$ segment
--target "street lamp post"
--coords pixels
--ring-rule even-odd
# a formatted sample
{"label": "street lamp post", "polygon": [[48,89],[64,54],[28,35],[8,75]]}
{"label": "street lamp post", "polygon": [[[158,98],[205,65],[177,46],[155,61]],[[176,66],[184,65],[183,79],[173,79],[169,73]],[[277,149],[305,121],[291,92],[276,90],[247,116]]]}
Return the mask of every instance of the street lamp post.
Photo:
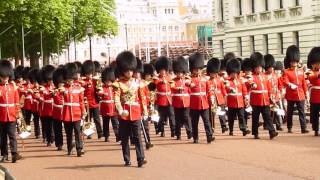
{"label": "street lamp post", "polygon": [[126,42],[126,49],[128,50],[129,49],[128,46],[128,32],[127,23],[125,24],[125,28]]}
{"label": "street lamp post", "polygon": [[90,54],[90,60],[92,60],[92,43],[91,38],[93,34],[93,29],[92,25],[89,25],[87,28],[87,34],[89,38],[89,42]]}
{"label": "street lamp post", "polygon": [[70,44],[69,46],[70,43],[69,38],[69,34],[66,41],[66,45],[68,46],[67,52],[68,50],[68,62],[70,62]]}
{"label": "street lamp post", "polygon": [[110,53],[110,44],[111,46],[110,42],[107,43],[108,51],[108,56],[109,66],[111,62],[110,61],[111,58],[109,57],[111,56]]}
{"label": "street lamp post", "polygon": [[73,16],[73,35],[74,45],[75,61],[77,61],[77,54],[76,39],[76,31],[75,33],[76,29],[75,24],[76,26],[75,22],[76,24],[75,19],[75,15],[76,11],[74,7],[72,12]]}

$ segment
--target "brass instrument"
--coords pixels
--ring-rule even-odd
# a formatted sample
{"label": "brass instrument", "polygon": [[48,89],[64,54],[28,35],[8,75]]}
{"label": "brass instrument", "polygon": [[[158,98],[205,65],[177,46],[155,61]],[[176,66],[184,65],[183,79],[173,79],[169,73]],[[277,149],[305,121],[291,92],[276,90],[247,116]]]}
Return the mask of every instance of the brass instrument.
{"label": "brass instrument", "polygon": [[86,97],[85,99],[86,113],[87,111],[86,118],[85,117],[84,121],[82,125],[82,130],[84,135],[88,136],[92,135],[95,131],[94,130],[95,125],[92,121],[90,115],[90,110],[89,105]]}
{"label": "brass instrument", "polygon": [[151,90],[150,91],[150,98],[149,113],[152,122],[158,123],[160,118],[159,115],[158,111],[155,108],[156,92]]}

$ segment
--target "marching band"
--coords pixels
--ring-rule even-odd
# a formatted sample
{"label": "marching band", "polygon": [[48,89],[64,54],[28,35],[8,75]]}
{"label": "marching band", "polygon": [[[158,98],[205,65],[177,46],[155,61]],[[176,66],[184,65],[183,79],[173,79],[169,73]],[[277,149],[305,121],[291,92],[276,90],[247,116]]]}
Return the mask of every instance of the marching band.
{"label": "marching band", "polygon": [[[301,65],[299,48],[295,45],[288,47],[284,62],[276,61],[270,53],[264,56],[258,52],[254,52],[250,57],[243,60],[235,57],[234,53],[227,53],[222,61],[216,58],[211,58],[205,66],[205,57],[200,53],[196,52],[187,59],[181,56],[172,61],[166,57],[160,57],[153,63],[145,64],[131,52],[125,51],[118,55],[115,62],[102,69],[99,62],[88,60],[83,63],[76,62],[58,66],[47,65],[40,69],[19,66],[14,69],[10,61],[4,59],[0,61],[0,138],[1,162],[8,161],[8,137],[13,163],[22,158],[17,149],[17,143],[16,132],[20,138],[28,138],[31,134],[31,122],[33,122],[34,136],[38,139],[42,135],[43,140],[49,147],[54,142],[58,152],[63,149],[63,127],[66,134],[67,148],[68,155],[72,155],[72,151],[75,146],[78,158],[84,155],[84,145],[85,137],[89,139],[95,131],[99,139],[103,137],[105,142],[110,142],[109,122],[111,122],[116,142],[121,142],[123,158],[126,167],[131,165],[130,152],[130,142],[136,149],[138,168],[147,163],[145,158],[141,133],[147,150],[153,147],[150,131],[151,123],[160,137],[165,137],[165,127],[169,122],[171,137],[181,140],[181,130],[183,126],[188,139],[193,139],[193,143],[199,143],[199,120],[202,119],[208,145],[215,140],[215,118],[219,119],[222,133],[229,132],[229,136],[234,136],[234,121],[239,120],[239,127],[244,137],[251,133],[255,139],[260,139],[259,132],[260,125],[269,131],[269,138],[273,139],[278,136],[278,131],[283,131],[283,123],[287,123],[288,133],[292,133],[294,107],[298,110],[301,133],[308,133],[305,109],[310,106],[310,120],[315,137],[319,135],[320,87],[320,47],[313,48],[309,54],[306,67]],[[248,120],[252,115],[252,127],[249,131]],[[259,122],[261,113],[263,122]],[[73,144],[73,133],[76,138]]]}

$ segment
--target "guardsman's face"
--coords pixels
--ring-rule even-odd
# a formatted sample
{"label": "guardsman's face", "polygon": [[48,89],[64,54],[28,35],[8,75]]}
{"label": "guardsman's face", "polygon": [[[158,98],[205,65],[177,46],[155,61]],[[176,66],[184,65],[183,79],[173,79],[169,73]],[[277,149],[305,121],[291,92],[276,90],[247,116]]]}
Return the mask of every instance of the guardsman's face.
{"label": "guardsman's face", "polygon": [[237,77],[237,73],[231,73],[230,76],[230,78],[235,79]]}
{"label": "guardsman's face", "polygon": [[297,67],[298,65],[298,63],[296,62],[290,62],[291,67]]}
{"label": "guardsman's face", "polygon": [[262,73],[262,68],[263,67],[259,66],[255,68],[255,72],[259,74]]}
{"label": "guardsman's face", "polygon": [[152,80],[152,76],[150,75],[145,75],[144,79],[147,81],[151,81]]}
{"label": "guardsman's face", "polygon": [[179,78],[183,78],[184,74],[182,72],[178,72],[177,74],[176,72],[176,76]]}
{"label": "guardsman's face", "polygon": [[133,71],[131,70],[129,70],[124,73],[124,77],[127,79],[129,79],[133,77]]}
{"label": "guardsman's face", "polygon": [[210,73],[210,77],[212,78],[217,77],[218,74],[216,73]]}
{"label": "guardsman's face", "polygon": [[159,73],[160,76],[165,76],[167,73],[168,72],[164,69],[161,69]]}
{"label": "guardsman's face", "polygon": [[313,70],[318,71],[320,70],[320,63],[316,63],[312,65]]}
{"label": "guardsman's face", "polygon": [[195,68],[197,69],[192,69],[192,74],[195,75],[200,75],[201,73],[201,69]]}
{"label": "guardsman's face", "polygon": [[133,75],[133,77],[137,79],[141,79],[141,73],[139,72],[134,72]]}
{"label": "guardsman's face", "polygon": [[0,83],[3,84],[8,82],[9,81],[9,77],[0,77]]}
{"label": "guardsman's face", "polygon": [[268,73],[272,73],[274,70],[274,68],[273,67],[269,67],[267,70]]}

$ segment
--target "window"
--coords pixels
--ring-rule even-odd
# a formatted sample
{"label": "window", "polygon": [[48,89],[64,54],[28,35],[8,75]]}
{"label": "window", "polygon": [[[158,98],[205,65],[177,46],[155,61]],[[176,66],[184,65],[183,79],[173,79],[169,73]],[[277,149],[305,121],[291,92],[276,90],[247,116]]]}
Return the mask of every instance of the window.
{"label": "window", "polygon": [[280,5],[279,3],[280,9],[284,8],[283,7],[283,0],[279,0]]}
{"label": "window", "polygon": [[251,0],[251,12],[254,13],[255,13],[255,0]]}
{"label": "window", "polygon": [[294,44],[299,47],[299,42],[300,44],[299,39],[299,32],[297,31],[295,32],[293,32],[293,44]]}
{"label": "window", "polygon": [[278,33],[278,50],[279,54],[283,54],[284,53],[283,46],[283,33]]}
{"label": "window", "polygon": [[242,13],[242,0],[238,0],[239,16],[240,15],[241,17]]}
{"label": "window", "polygon": [[167,9],[165,9],[165,14],[167,14]]}
{"label": "window", "polygon": [[255,40],[254,36],[250,36],[250,43],[251,49],[251,53],[254,53],[255,51]]}
{"label": "window", "polygon": [[242,42],[242,38],[240,37],[238,37],[237,40],[237,48],[240,56],[243,56]]}
{"label": "window", "polygon": [[175,31],[179,31],[179,26],[175,26]]}
{"label": "window", "polygon": [[269,2],[268,1],[270,0],[265,0],[265,11],[268,11],[269,9]]}
{"label": "window", "polygon": [[263,35],[263,43],[265,55],[266,54],[270,53],[269,52],[269,39],[268,34],[264,34],[266,35]]}
{"label": "window", "polygon": [[162,31],[166,31],[166,26],[162,26]]}
{"label": "window", "polygon": [[224,44],[223,40],[220,40],[219,44],[220,42],[220,57],[223,57],[224,55]]}
{"label": "window", "polygon": [[219,3],[220,7],[219,5],[220,11],[219,9],[220,13],[219,15],[220,17],[220,21],[224,21],[224,13],[223,0],[219,0]]}
{"label": "window", "polygon": [[171,26],[169,26],[169,31],[172,31],[173,29],[173,27]]}
{"label": "window", "polygon": [[172,14],[174,14],[174,9],[172,9]]}
{"label": "window", "polygon": [[300,5],[300,1],[299,0],[295,0],[295,5],[298,6]]}

